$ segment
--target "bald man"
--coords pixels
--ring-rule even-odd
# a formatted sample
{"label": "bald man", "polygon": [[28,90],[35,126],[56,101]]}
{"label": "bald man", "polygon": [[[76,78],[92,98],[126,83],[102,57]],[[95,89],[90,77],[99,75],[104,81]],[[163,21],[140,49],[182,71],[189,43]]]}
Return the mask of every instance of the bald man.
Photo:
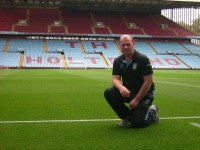
{"label": "bald man", "polygon": [[[112,76],[112,80],[113,86],[105,90],[104,94],[105,98],[114,111],[122,121],[118,125],[122,127],[130,126],[135,127],[145,127],[153,123],[158,122],[159,119],[157,106],[152,104],[154,97],[154,88],[155,90],[152,74],[153,76],[153,72],[152,67],[148,58],[144,55],[134,50],[134,46],[135,42],[132,36],[127,34],[120,37],[120,46],[122,54],[114,60],[113,67]],[[127,105],[124,103],[130,103]]]}

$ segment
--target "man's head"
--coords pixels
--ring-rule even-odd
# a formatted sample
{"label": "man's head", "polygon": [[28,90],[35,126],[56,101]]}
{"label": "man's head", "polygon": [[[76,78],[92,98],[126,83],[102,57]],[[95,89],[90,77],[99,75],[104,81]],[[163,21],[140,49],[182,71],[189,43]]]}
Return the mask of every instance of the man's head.
{"label": "man's head", "polygon": [[127,34],[123,35],[120,37],[120,47],[122,51],[122,54],[127,55],[132,55],[134,52],[134,40],[132,36]]}

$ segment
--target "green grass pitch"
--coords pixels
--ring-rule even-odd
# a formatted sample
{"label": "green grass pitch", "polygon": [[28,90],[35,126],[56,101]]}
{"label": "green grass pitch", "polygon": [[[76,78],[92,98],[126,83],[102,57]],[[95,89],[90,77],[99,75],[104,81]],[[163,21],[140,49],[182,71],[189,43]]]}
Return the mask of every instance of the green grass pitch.
{"label": "green grass pitch", "polygon": [[146,128],[137,129],[131,128],[121,128],[116,125],[119,121],[69,122],[48,122],[44,123],[38,122],[5,123],[5,121],[26,121],[49,120],[71,120],[94,119],[117,119],[117,117],[108,105],[103,97],[103,93],[106,88],[112,85],[111,80],[111,70],[50,70],[35,69],[31,70],[14,70],[0,70],[0,150],[25,150],[29,149],[38,150],[47,150],[51,149],[62,150],[136,150],[140,149],[143,150],[200,150],[200,128],[189,123],[195,123],[200,124],[200,118],[165,119],[167,117],[187,117],[200,116],[200,71],[170,70],[154,70],[154,77],[156,88],[156,96],[154,102],[159,108],[159,116],[162,118],[159,123]]}

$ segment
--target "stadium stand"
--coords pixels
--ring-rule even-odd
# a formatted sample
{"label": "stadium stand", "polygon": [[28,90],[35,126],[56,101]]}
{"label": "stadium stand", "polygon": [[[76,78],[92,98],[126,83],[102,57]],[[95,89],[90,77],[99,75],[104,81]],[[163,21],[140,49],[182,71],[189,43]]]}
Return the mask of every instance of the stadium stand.
{"label": "stadium stand", "polygon": [[0,52],[3,52],[5,47],[6,41],[5,39],[0,39]]}
{"label": "stadium stand", "polygon": [[[145,33],[149,35],[160,36],[176,36],[176,35],[173,31],[169,29],[164,29],[166,30],[161,29],[160,25],[154,20],[150,14],[140,13],[135,14],[133,13],[134,14],[126,13],[128,14],[124,14],[124,16],[128,22],[133,22],[139,27],[143,29]],[[142,18],[144,19],[141,19]]]}
{"label": "stadium stand", "polygon": [[110,32],[109,28],[103,27],[94,27],[95,33],[98,34],[110,34]]}
{"label": "stadium stand", "polygon": [[0,27],[0,31],[10,31],[14,30],[12,28],[12,26],[19,22],[20,19],[25,19],[26,17],[26,11],[25,9],[17,8],[0,8],[0,23],[1,21]]}
{"label": "stadium stand", "polygon": [[84,59],[82,54],[78,55],[74,54],[66,54],[66,51],[65,53],[66,63],[68,68],[86,68],[86,63]]}
{"label": "stadium stand", "polygon": [[[63,52],[67,50],[67,49],[71,49],[70,44],[67,44],[67,42],[63,40],[46,40],[47,50],[47,52]],[[73,46],[77,45],[75,43],[75,42],[72,42]]]}
{"label": "stadium stand", "polygon": [[[0,28],[1,31],[14,31],[34,33],[65,33],[67,32],[75,34],[91,34],[95,33],[100,34],[131,34],[159,36],[195,36],[195,35],[182,27],[161,15],[153,15],[145,13],[130,13],[108,12],[101,12],[79,11],[62,11],[61,10],[59,14],[59,9],[20,9],[14,8],[16,9],[0,8],[0,19],[1,23]],[[19,24],[19,20],[25,20],[28,22],[24,24]],[[55,20],[61,23],[61,24],[57,26],[53,24]],[[167,28],[162,29],[161,24],[166,24]],[[133,23],[136,25],[131,27],[129,23]],[[98,22],[103,24],[100,26],[97,25]]]}
{"label": "stadium stand", "polygon": [[[192,36],[196,35],[192,33],[187,30],[174,22],[163,16],[159,15],[152,15],[152,16],[158,23],[160,27],[162,25],[160,24],[168,25],[162,30],[165,30],[169,32],[169,31],[175,33],[175,35],[184,37],[188,36]],[[165,35],[168,35],[168,33],[165,33]],[[170,37],[170,34],[169,35]]]}
{"label": "stadium stand", "polygon": [[186,54],[184,55],[191,54],[183,48],[178,42],[150,42],[150,43],[156,50],[159,54],[179,54],[181,55]]}
{"label": "stadium stand", "polygon": [[109,54],[110,52],[119,54],[119,51],[117,51],[116,47],[114,43],[115,42],[109,41],[82,41],[82,43],[86,53],[103,53],[103,54],[108,52]]}
{"label": "stadium stand", "polygon": [[[60,50],[59,51],[63,51],[65,55],[66,61],[66,65],[67,63],[68,68],[106,68],[106,64],[105,64],[100,56],[100,54],[90,53],[86,54],[82,51],[81,47],[81,43],[78,41],[67,41],[51,40],[47,40],[47,47],[52,47],[50,48],[54,50],[55,53],[55,50],[54,46],[55,46]],[[84,41],[83,42],[84,44]],[[56,50],[57,51],[59,50]]]}
{"label": "stadium stand", "polygon": [[15,27],[15,31],[27,32],[44,33],[48,33],[48,26],[54,23],[54,21],[59,20],[59,18],[58,9],[30,9],[28,21],[28,25],[22,26],[19,25]]}
{"label": "stadium stand", "polygon": [[51,26],[51,32],[54,33],[65,33],[65,27],[61,26]]}
{"label": "stadium stand", "polygon": [[148,56],[149,58],[153,68],[158,68],[173,69],[189,69],[188,67],[175,57],[171,55],[150,55]]}
{"label": "stadium stand", "polygon": [[98,53],[103,55],[105,59],[109,66],[109,68],[112,68],[112,66],[114,58],[118,57],[120,54],[120,53],[117,49],[114,43],[115,42],[109,41],[82,41],[83,46],[86,53],[94,53],[92,54]]}
{"label": "stadium stand", "polygon": [[68,68],[107,68],[106,64],[104,63],[99,54],[83,54],[79,55],[75,54],[65,54],[66,60],[66,61]]}
{"label": "stadium stand", "polygon": [[147,42],[140,42],[136,41],[135,44],[135,49],[140,52],[148,56],[149,55],[154,55],[155,53],[151,47]]}
{"label": "stadium stand", "polygon": [[[195,69],[199,68],[200,51],[200,47],[191,43],[175,39],[190,36],[196,36],[196,35],[160,14],[148,13],[138,13],[91,11],[85,10],[77,11],[53,9],[31,8],[0,8],[0,31],[17,31],[37,34],[58,33],[57,36],[62,35],[62,33],[75,35],[97,34],[106,37],[108,33],[113,35],[126,34],[132,34],[141,38],[136,39],[135,49],[149,57],[154,68],[158,68]],[[104,41],[88,38],[83,40],[79,37],[77,41],[71,40],[57,40],[39,39],[35,40],[25,39],[25,37],[10,37],[8,39],[3,37],[0,40],[1,65],[5,66],[5,62],[8,63],[8,67],[17,67],[23,65],[23,67],[60,68],[60,67],[77,68],[112,68],[113,60],[120,55],[119,46],[118,41]],[[20,51],[24,57],[24,64],[22,58],[20,62],[20,55]],[[165,38],[171,37],[173,39],[159,39],[160,37]],[[156,40],[148,39],[156,36]],[[20,20],[26,22],[21,24]],[[140,37],[149,37],[147,39]]]}
{"label": "stadium stand", "polygon": [[8,67],[15,68],[19,66],[20,58],[20,53],[10,53],[0,52],[0,67]]}
{"label": "stadium stand", "polygon": [[64,67],[62,61],[61,54],[49,53],[25,53],[24,58],[25,58],[24,61],[24,67],[29,68],[62,68]]}
{"label": "stadium stand", "polygon": [[112,68],[113,66],[114,59],[118,57],[119,55],[120,54],[112,53],[104,53],[103,55],[107,62],[109,66],[109,68]]}
{"label": "stadium stand", "polygon": [[178,57],[185,63],[189,66],[192,68],[190,69],[200,69],[200,57],[198,56],[187,56],[180,55],[176,56]]}
{"label": "stadium stand", "polygon": [[188,49],[191,53],[195,55],[199,55],[200,57],[200,47],[194,44],[190,43],[182,43],[184,47]]}
{"label": "stadium stand", "polygon": [[56,47],[60,49],[56,51],[60,51],[64,52],[65,57],[67,66],[69,68],[86,68],[86,65],[83,57],[83,53],[81,49],[80,42],[78,41],[74,41],[66,40],[58,41],[54,40],[54,41],[49,40],[48,43],[50,42],[54,43],[53,42],[55,43],[53,44],[58,46]]}
{"label": "stadium stand", "polygon": [[62,11],[62,19],[64,20],[62,20],[64,24],[68,27],[69,33],[76,33],[85,34],[83,33],[88,34],[92,34],[92,28],[91,30],[92,23],[92,19],[90,15],[89,11]]}
{"label": "stadium stand", "polygon": [[[37,68],[63,68],[66,62],[67,68],[112,68],[113,63],[114,59],[120,55],[119,49],[117,45],[114,41],[89,41],[55,40],[45,40],[46,45],[47,49],[47,53],[44,53],[43,48],[43,40],[34,40],[14,39],[9,40],[8,53],[7,57],[11,52],[14,54],[21,55],[15,52],[25,52],[24,59],[23,67],[32,68],[30,67]],[[197,52],[199,47],[193,44],[186,43],[170,42],[164,42],[160,41],[154,42],[140,41],[136,41],[135,48],[138,51],[148,56],[154,68],[181,69],[195,69],[199,68],[199,61],[200,57],[194,56],[186,50],[185,50],[183,46],[195,54],[195,51],[190,50],[195,47]],[[5,39],[0,42],[4,43],[2,47],[2,52],[5,45],[6,41]],[[19,66],[19,60],[17,60],[17,65],[10,65],[13,67]],[[60,53],[63,53],[64,63]],[[153,50],[155,48],[158,54]],[[17,59],[14,57],[14,61]],[[190,47],[186,46],[189,45]]]}
{"label": "stadium stand", "polygon": [[106,68],[106,65],[102,60],[99,54],[84,54],[84,56],[83,56],[86,66],[86,68]]}
{"label": "stadium stand", "polygon": [[32,40],[16,39],[11,39],[9,42],[8,51],[11,52],[15,52],[24,51],[26,53],[42,53],[43,51],[43,40]]}
{"label": "stadium stand", "polygon": [[[130,34],[144,34],[141,29],[137,28],[128,28],[128,26],[127,22],[124,18],[120,13],[110,12],[92,12],[92,13],[94,17],[95,23],[98,22],[102,22],[103,24],[103,26],[110,28],[112,33],[115,34],[125,34],[123,33]],[[96,32],[98,33],[98,29]]]}

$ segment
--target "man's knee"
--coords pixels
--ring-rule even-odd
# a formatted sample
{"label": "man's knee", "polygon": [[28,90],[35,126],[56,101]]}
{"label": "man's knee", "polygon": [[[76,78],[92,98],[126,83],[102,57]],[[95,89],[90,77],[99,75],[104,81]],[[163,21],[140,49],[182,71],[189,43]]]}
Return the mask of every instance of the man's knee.
{"label": "man's knee", "polygon": [[132,115],[130,112],[129,119],[130,123],[131,121],[131,126],[135,128],[140,128],[145,126],[145,120],[142,118],[138,116]]}
{"label": "man's knee", "polygon": [[104,96],[105,98],[114,97],[118,97],[118,93],[119,93],[117,89],[113,87],[109,87],[111,88],[107,88],[104,92]]}
{"label": "man's knee", "polygon": [[110,91],[108,87],[104,92],[104,96],[107,101],[108,98],[109,100],[110,94],[111,96]]}
{"label": "man's knee", "polygon": [[146,110],[145,112],[146,109],[142,107],[138,108],[136,109],[138,110],[132,111],[131,110],[129,117],[132,127],[136,128],[140,128],[148,126],[147,125],[147,123],[145,119],[145,114]]}
{"label": "man's knee", "polygon": [[105,98],[108,102],[112,102],[113,100],[116,101],[123,99],[122,98],[119,92],[116,88],[112,87],[109,88],[104,91],[104,96]]}
{"label": "man's knee", "polygon": [[135,128],[143,128],[149,125],[144,121],[146,120],[132,120],[131,122],[131,126]]}

